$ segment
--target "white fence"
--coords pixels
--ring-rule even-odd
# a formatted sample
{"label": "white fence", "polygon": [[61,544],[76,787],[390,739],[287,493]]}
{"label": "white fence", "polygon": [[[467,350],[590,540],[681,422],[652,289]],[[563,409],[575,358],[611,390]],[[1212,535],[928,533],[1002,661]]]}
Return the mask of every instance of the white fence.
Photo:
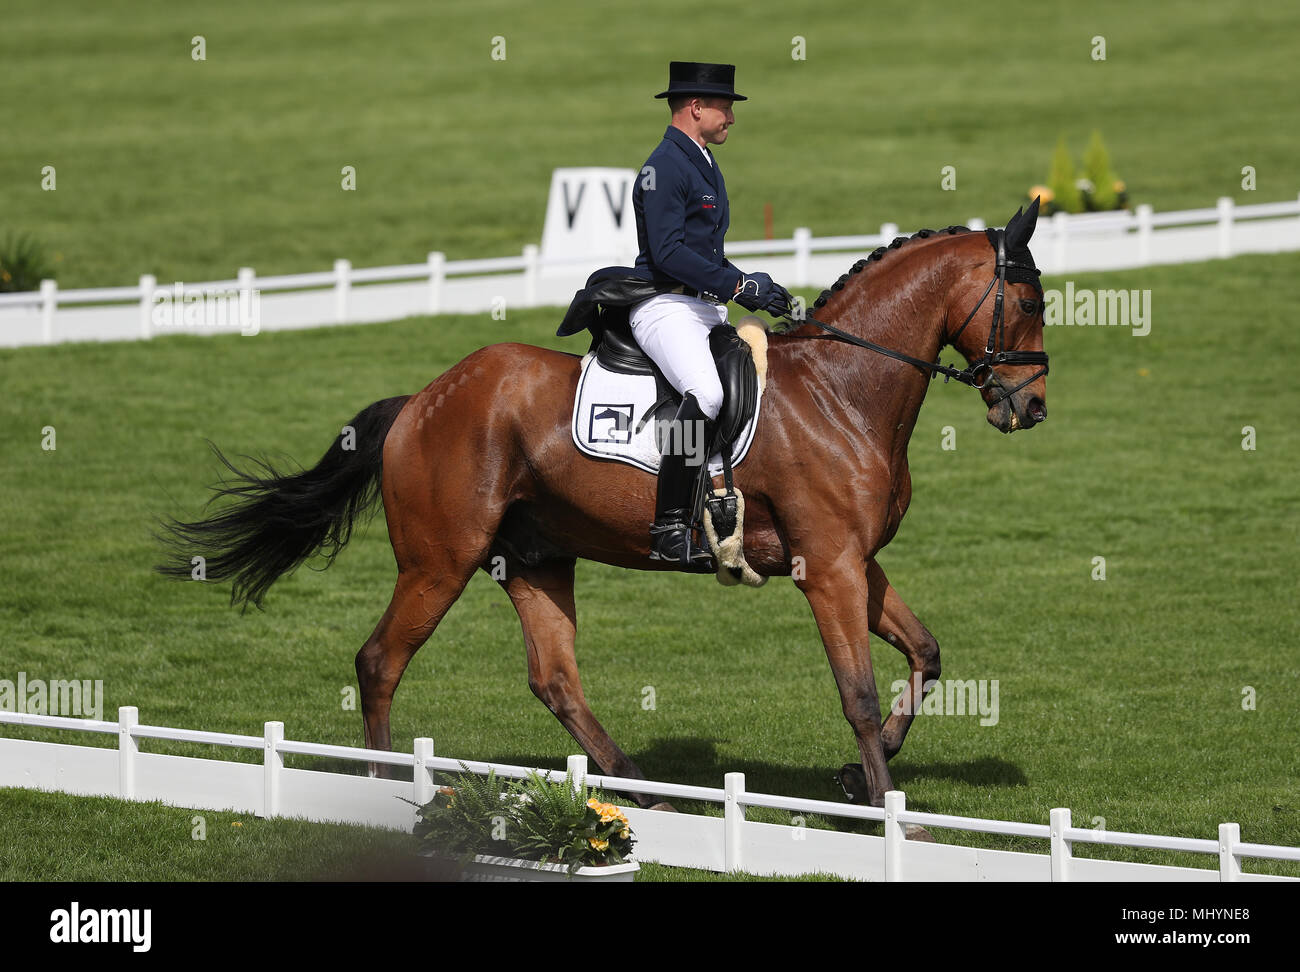
{"label": "white fence", "polygon": [[[1238,824],[1220,824],[1217,841],[1075,828],[1068,809],[1052,809],[1048,824],[1013,823],[906,810],[903,792],[890,791],[884,809],[748,792],[742,773],[727,773],[723,789],[589,775],[585,756],[570,756],[567,765],[592,788],[723,804],[724,817],[624,808],[637,839],[636,858],[676,866],[767,875],[796,875],[819,872],[850,878],[891,881],[1295,881],[1300,879],[1242,872],[1241,861],[1248,858],[1300,862],[1300,849],[1241,842]],[[101,748],[0,737],[0,786],[161,802],[181,807],[368,825],[410,831],[416,817],[409,800],[424,805],[435,793],[434,771],[460,772],[461,761],[434,755],[432,739],[416,738],[412,753],[386,752],[287,740],[282,722],[266,722],[262,737],[140,725],[136,707],[122,707],[116,722],[0,712],[0,724],[116,734],[117,748]],[[1048,844],[1048,853],[1014,852],[905,840],[905,827],[910,824],[1039,839]],[[1217,859],[1217,868],[1192,868],[1073,857],[1072,847],[1081,843],[1201,853]],[[750,807],[883,822],[883,837],[749,821],[745,811]],[[285,767],[285,756],[292,754],[411,767],[413,783]],[[262,751],[262,763],[143,753],[138,746],[141,739],[159,739]],[[464,761],[471,771],[520,778],[532,771],[526,767]],[[562,772],[538,770],[549,778],[564,779]]]}
{"label": "white fence", "polygon": [[[340,258],[331,271],[258,278],[252,268],[242,268],[235,279],[183,285],[185,295],[257,293],[258,331],[382,321],[443,312],[474,313],[500,308],[565,306],[592,270],[606,263],[630,263],[635,255],[611,253],[607,261],[560,263],[542,261],[538,247],[529,244],[519,257],[450,261],[435,251],[422,264],[356,269]],[[1229,257],[1240,253],[1300,251],[1300,200],[1239,206],[1225,196],[1213,208],[1159,213],[1144,205],[1133,211],[1075,215],[1057,214],[1040,222],[1032,244],[1038,265],[1048,274],[1128,268]],[[158,333],[210,333],[239,331],[238,325],[159,327],[155,319],[159,301],[174,289],[145,274],[136,286],[60,291],[54,281],[44,281],[39,291],[0,295],[0,347],[73,341],[147,339]],[[798,228],[790,239],[730,243],[728,257],[739,258],[747,269],[764,270],[789,287],[828,286],[856,260],[900,234],[898,226],[886,223],[876,235],[815,238],[808,228]],[[971,228],[982,228],[982,220],[971,219]]]}

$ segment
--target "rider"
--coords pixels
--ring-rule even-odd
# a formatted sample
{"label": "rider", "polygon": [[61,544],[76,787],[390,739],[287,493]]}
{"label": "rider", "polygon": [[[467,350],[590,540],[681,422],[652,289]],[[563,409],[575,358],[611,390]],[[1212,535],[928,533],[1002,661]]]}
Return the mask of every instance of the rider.
{"label": "rider", "polygon": [[692,544],[689,504],[696,465],[687,470],[688,442],[708,442],[704,435],[682,434],[689,426],[702,431],[719,413],[724,395],[707,339],[712,328],[728,322],[726,302],[732,299],[751,311],[764,310],[778,316],[790,312],[791,295],[764,273],[746,274],[725,258],[723,240],[729,224],[729,207],[723,176],[706,144],[722,145],[733,122],[732,103],[748,99],[734,92],[734,65],[673,61],[670,66],[670,87],[654,97],[667,99],[672,118],[661,144],[651,153],[639,175],[633,195],[640,251],[635,267],[650,271],[656,280],[679,282],[678,292],[659,294],[631,307],[630,324],[635,339],[683,399],[672,426],[679,434],[662,437],[655,522],[651,527],[651,559],[671,561],[689,567],[707,563],[711,555]]}

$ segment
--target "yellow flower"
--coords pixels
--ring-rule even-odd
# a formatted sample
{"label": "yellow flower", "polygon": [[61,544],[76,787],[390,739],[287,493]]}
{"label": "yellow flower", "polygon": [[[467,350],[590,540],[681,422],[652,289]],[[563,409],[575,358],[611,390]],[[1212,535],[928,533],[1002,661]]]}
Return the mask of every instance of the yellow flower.
{"label": "yellow flower", "polygon": [[587,806],[593,809],[599,809],[601,805],[595,798],[592,798],[587,801]]}
{"label": "yellow flower", "polygon": [[599,851],[604,851],[608,849],[609,844],[608,840],[605,840],[593,838],[589,838],[590,845],[595,849]]}
{"label": "yellow flower", "polygon": [[629,828],[625,827],[619,832],[619,838],[626,839],[630,837],[630,833]]}

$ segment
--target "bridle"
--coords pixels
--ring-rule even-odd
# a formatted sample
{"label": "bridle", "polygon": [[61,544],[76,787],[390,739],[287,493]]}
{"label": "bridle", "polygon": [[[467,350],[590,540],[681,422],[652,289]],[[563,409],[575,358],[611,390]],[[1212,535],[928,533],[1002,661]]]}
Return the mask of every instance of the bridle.
{"label": "bridle", "polygon": [[[997,256],[996,275],[986,288],[980,299],[951,338],[945,333],[944,345],[952,345],[977,314],[996,284],[997,288],[993,309],[993,317],[984,356],[961,371],[938,361],[929,362],[858,337],[808,315],[798,319],[787,313],[780,318],[794,326],[809,322],[826,331],[831,338],[876,352],[912,365],[929,372],[931,379],[942,373],[946,384],[950,379],[982,391],[993,381],[1003,392],[990,406],[997,405],[1024,387],[1048,373],[1048,354],[1039,351],[1005,350],[1004,297],[1008,269],[1037,277],[1041,272],[1031,264],[1010,260],[1006,254],[1004,230],[995,230]],[[996,365],[1040,365],[1039,371],[1007,391],[993,370]]]}

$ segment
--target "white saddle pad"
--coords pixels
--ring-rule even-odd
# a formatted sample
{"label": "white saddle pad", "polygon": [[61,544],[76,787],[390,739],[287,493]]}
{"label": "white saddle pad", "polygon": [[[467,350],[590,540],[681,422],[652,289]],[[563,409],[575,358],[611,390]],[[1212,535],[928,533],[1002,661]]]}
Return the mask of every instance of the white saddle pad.
{"label": "white saddle pad", "polygon": [[[572,437],[579,450],[591,457],[618,460],[657,475],[660,457],[653,418],[646,422],[638,433],[637,428],[656,401],[656,381],[653,375],[629,375],[608,371],[597,361],[594,353],[587,353],[582,362],[572,421]],[[742,431],[733,449],[733,467],[738,466],[747,454],[753,438],[762,398],[760,388],[753,417]],[[721,475],[723,467],[720,456],[716,454],[709,461],[709,475]]]}

